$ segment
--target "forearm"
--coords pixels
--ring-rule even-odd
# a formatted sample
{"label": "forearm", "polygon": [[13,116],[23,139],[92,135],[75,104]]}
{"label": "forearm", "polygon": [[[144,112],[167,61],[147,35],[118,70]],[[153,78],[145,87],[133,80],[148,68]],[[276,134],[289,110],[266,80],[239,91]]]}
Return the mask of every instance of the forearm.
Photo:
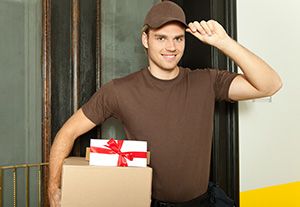
{"label": "forearm", "polygon": [[71,150],[74,143],[75,139],[84,133],[95,127],[95,124],[86,117],[81,108],[72,116],[68,120],[59,131],[56,136],[53,144],[51,148],[50,156],[49,171],[49,178],[48,193],[50,205],[52,207],[60,206],[61,193],[60,189],[61,183],[61,175],[63,163],[64,159],[68,156]]}
{"label": "forearm", "polygon": [[218,47],[223,53],[229,57],[239,66],[248,82],[259,91],[266,94],[271,95],[277,91],[281,86],[281,80],[277,73],[264,61],[260,58],[244,47],[229,37],[218,46]]}
{"label": "forearm", "polygon": [[49,189],[54,188],[60,188],[62,167],[64,159],[68,156],[71,150],[74,143],[75,137],[70,133],[65,132],[61,129],[56,136],[53,144],[51,148],[50,156],[49,169]]}

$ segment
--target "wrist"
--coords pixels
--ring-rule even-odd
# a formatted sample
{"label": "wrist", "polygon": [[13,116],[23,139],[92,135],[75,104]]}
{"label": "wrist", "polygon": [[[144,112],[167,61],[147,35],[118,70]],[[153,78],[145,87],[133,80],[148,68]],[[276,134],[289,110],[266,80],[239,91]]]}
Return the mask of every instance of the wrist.
{"label": "wrist", "polygon": [[48,187],[48,193],[52,193],[55,192],[60,189],[60,186],[56,184],[51,183],[51,185],[49,182]]}
{"label": "wrist", "polygon": [[231,38],[230,36],[227,36],[225,37],[221,40],[220,40],[216,46],[216,48],[217,48],[222,51],[224,51],[229,48],[234,44],[236,44],[236,41]]}

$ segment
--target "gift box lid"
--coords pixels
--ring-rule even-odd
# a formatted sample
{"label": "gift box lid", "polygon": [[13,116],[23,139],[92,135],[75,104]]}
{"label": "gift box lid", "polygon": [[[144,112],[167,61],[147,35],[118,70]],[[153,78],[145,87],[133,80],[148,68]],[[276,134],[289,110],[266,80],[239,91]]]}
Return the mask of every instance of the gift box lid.
{"label": "gift box lid", "polygon": [[89,157],[90,165],[103,166],[119,166],[128,167],[147,167],[147,141],[127,140],[116,140],[112,138],[110,139],[90,139],[90,150]]}

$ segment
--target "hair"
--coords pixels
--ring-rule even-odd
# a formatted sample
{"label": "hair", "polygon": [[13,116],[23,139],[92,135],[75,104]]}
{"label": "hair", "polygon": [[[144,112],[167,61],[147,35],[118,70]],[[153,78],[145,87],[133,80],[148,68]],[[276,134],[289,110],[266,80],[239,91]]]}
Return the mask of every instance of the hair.
{"label": "hair", "polygon": [[141,30],[141,34],[145,33],[144,32],[148,35],[150,29],[149,24],[148,26],[147,24],[143,26]]}

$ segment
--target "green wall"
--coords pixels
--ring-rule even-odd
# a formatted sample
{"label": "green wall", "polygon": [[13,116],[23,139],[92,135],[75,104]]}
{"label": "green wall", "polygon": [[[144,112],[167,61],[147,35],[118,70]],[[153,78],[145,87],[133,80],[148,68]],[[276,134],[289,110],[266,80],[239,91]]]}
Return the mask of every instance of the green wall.
{"label": "green wall", "polygon": [[[41,1],[35,0],[23,0],[18,1],[8,0],[0,0],[0,84],[0,165],[11,165],[27,163],[36,163],[41,161],[41,57]],[[12,206],[13,179],[11,171],[7,170],[4,173],[4,201],[3,206]],[[24,170],[17,170],[17,179],[18,183],[17,190],[18,195],[17,199],[20,206],[24,206]],[[32,198],[31,205],[35,206],[36,191],[35,187],[36,183],[36,170],[31,170],[30,191]]]}

